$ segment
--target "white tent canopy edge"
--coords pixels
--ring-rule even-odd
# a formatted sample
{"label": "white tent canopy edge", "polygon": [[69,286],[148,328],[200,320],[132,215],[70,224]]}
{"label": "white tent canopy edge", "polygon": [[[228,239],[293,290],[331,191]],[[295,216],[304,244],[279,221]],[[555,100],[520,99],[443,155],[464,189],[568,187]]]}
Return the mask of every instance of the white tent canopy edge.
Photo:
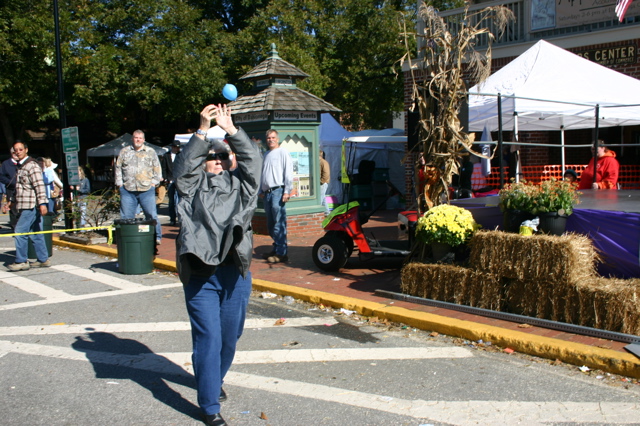
{"label": "white tent canopy edge", "polygon": [[[327,112],[321,115],[320,142],[320,149],[324,151],[326,159],[329,163],[331,172],[331,178],[327,193],[337,198],[340,204],[344,199],[343,186],[339,178],[341,174],[342,143],[343,139],[347,139],[346,151],[347,159],[350,159],[352,168],[357,166],[361,160],[368,160],[375,161],[377,168],[389,168],[389,180],[402,192],[405,188],[405,169],[403,161],[405,154],[406,136],[402,136],[405,130],[399,129],[367,130],[353,133],[346,130]],[[387,208],[400,208],[400,202],[396,195],[387,202]],[[352,174],[358,170],[350,170]]]}

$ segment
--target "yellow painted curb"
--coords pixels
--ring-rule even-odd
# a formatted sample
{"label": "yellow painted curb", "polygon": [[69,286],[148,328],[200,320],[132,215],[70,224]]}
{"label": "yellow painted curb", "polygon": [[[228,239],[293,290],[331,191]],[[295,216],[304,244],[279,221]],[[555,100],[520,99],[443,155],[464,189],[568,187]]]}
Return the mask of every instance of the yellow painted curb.
{"label": "yellow painted curb", "polygon": [[352,310],[364,316],[373,316],[395,322],[402,323],[423,330],[435,331],[445,335],[464,338],[473,341],[483,340],[502,347],[509,348],[519,352],[550,359],[558,359],[566,363],[593,368],[630,377],[640,378],[640,360],[633,355],[611,350],[502,328],[393,306],[283,284],[254,279],[253,286],[256,291],[269,291],[281,295],[289,295],[295,298],[313,303]]}
{"label": "yellow painted curb", "polygon": [[[580,366],[585,365],[592,368],[629,377],[640,378],[640,360],[632,354],[623,353],[616,351],[502,328],[393,306],[325,292],[262,280],[253,278],[253,289],[257,291],[267,291],[283,296],[288,295],[307,302],[352,310],[363,316],[369,316],[405,324],[423,330],[434,331],[445,335],[464,338],[473,341],[482,340],[501,347],[510,348],[518,352],[550,359],[558,359],[563,362]],[[67,242],[54,237],[53,244],[113,257],[117,257],[117,250],[113,248]],[[177,271],[175,262],[157,258],[154,262],[155,268],[173,272]]]}
{"label": "yellow painted curb", "polygon": [[[106,247],[94,245],[87,245],[81,244],[60,240],[59,237],[53,237],[52,240],[53,244],[60,246],[76,249],[116,258],[119,256],[116,248]],[[153,264],[154,268],[165,270],[172,272],[177,272],[175,261],[170,261],[163,259],[154,259]]]}

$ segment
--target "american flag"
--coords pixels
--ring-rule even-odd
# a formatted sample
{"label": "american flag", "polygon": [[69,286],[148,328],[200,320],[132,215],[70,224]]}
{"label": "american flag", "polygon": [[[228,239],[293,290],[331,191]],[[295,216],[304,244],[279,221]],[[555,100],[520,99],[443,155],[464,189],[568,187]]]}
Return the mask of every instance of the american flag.
{"label": "american flag", "polygon": [[618,17],[620,22],[623,22],[624,18],[624,17],[629,6],[633,0],[617,0],[616,6],[615,9],[616,14]]}

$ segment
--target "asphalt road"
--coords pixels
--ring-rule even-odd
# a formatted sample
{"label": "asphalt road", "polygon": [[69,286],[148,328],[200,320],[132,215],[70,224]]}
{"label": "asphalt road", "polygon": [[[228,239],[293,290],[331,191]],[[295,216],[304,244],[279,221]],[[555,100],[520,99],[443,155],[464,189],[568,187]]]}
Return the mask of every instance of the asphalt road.
{"label": "asphalt road", "polygon": [[[224,385],[230,399],[221,406],[223,415],[231,425],[428,425],[543,424],[584,425],[640,424],[640,386],[636,382],[598,372],[583,372],[574,366],[556,365],[546,360],[502,352],[489,345],[463,341],[340,312],[257,293],[251,299],[248,319],[235,361]],[[115,259],[54,246],[53,267],[17,273],[0,270],[0,424],[5,425],[193,425],[200,424],[190,360],[190,331],[180,282],[174,274],[119,275]],[[13,262],[11,239],[0,240],[0,262]]]}

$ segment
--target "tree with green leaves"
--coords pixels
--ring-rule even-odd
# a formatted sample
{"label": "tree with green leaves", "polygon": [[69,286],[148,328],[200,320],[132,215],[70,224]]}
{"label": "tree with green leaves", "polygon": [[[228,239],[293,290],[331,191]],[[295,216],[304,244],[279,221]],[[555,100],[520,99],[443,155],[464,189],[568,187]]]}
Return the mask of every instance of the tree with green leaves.
{"label": "tree with green leaves", "polygon": [[292,63],[311,76],[299,86],[343,110],[346,123],[358,128],[363,126],[382,127],[387,124],[393,112],[403,111],[403,83],[394,71],[397,59],[402,55],[403,47],[399,32],[399,15],[412,6],[402,1],[393,2],[358,0],[308,0],[296,2],[285,0],[272,0],[268,6],[261,10],[250,20],[248,25],[238,36],[236,55],[231,61],[238,70],[247,71],[267,55],[270,43],[275,43],[282,58]]}
{"label": "tree with green leaves", "polygon": [[[238,78],[265,58],[273,41],[282,57],[311,75],[300,87],[343,109],[347,124],[357,127],[384,127],[392,114],[403,110],[403,82],[396,74],[396,61],[403,51],[398,22],[400,14],[413,14],[415,5],[407,0],[302,0],[293,2],[288,0],[187,0],[59,0],[62,62],[68,123],[90,132],[99,140],[106,132],[119,133],[139,128],[170,127],[182,130],[206,102],[221,102],[220,90],[226,82],[238,83]],[[0,123],[3,139],[9,144],[17,137],[24,137],[24,130],[48,127],[55,131],[58,125],[58,101],[52,1],[6,0],[0,4]]]}
{"label": "tree with green leaves", "polygon": [[57,117],[57,91],[53,26],[53,11],[50,3],[33,0],[5,0],[0,8],[0,124],[3,136],[9,147],[17,136],[23,135],[27,129],[32,129],[45,120]]}
{"label": "tree with green leaves", "polygon": [[[107,121],[107,129],[117,133],[166,121],[173,121],[190,117],[207,101],[214,100],[226,81],[218,48],[227,44],[225,40],[228,36],[218,22],[202,18],[202,12],[179,0],[140,0],[133,2],[122,0],[68,0],[59,3],[62,54],[67,113],[75,123]],[[48,120],[57,119],[57,85],[54,50],[52,3],[20,0],[8,0],[0,9],[0,45],[2,49],[0,64],[0,121],[5,139],[9,142],[26,129],[41,126]]]}
{"label": "tree with green leaves", "polygon": [[203,19],[200,11],[179,0],[152,0],[131,2],[118,0],[99,2],[84,0],[86,8],[76,13],[74,24],[78,25],[69,35],[78,37],[71,44],[69,81],[73,82],[72,102],[69,109],[79,111],[101,111],[109,120],[111,129],[119,132],[124,120],[133,122],[135,127],[192,116],[205,100],[214,98],[226,80],[215,46],[223,44],[226,36],[217,22]]}

